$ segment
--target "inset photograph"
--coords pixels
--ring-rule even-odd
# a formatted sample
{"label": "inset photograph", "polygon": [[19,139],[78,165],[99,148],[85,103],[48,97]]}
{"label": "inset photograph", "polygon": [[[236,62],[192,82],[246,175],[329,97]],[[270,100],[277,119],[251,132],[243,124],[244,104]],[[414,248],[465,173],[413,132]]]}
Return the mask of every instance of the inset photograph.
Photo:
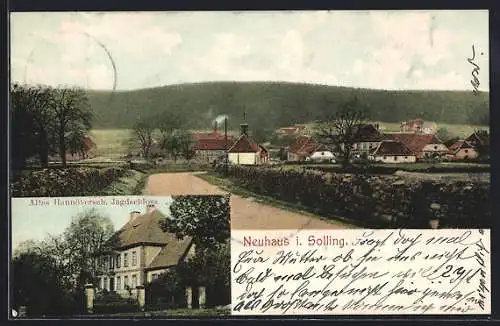
{"label": "inset photograph", "polygon": [[157,317],[210,316],[230,314],[230,219],[229,196],[206,196],[137,197],[65,197],[43,198],[13,198],[12,203],[12,248],[10,275],[10,304],[12,318],[106,318],[146,316]]}

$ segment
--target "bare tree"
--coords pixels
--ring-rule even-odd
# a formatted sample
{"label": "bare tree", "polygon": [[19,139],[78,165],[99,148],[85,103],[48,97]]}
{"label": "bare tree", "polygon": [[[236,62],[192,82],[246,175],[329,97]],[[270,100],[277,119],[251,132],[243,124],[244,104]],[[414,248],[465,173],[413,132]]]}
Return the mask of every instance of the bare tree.
{"label": "bare tree", "polygon": [[330,114],[324,119],[318,122],[315,128],[315,139],[332,151],[340,154],[341,160],[343,165],[348,165],[350,161],[353,147],[356,139],[356,135],[360,127],[365,121],[366,117],[364,108],[361,105],[356,97],[342,104],[338,110]]}
{"label": "bare tree", "polygon": [[150,156],[153,143],[153,134],[155,130],[154,123],[149,119],[145,119],[143,118],[138,120],[134,126],[134,133],[138,140],[140,145],[141,149],[142,156],[147,160]]}

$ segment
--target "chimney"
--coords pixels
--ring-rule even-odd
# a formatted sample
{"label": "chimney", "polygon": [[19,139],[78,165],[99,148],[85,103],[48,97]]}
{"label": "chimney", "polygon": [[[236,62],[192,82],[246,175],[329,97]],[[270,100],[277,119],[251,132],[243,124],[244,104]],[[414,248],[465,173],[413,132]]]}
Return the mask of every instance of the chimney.
{"label": "chimney", "polygon": [[247,136],[248,136],[248,124],[246,123],[244,123],[240,125],[241,129],[241,134]]}
{"label": "chimney", "polygon": [[155,205],[153,204],[148,204],[146,207],[146,212],[147,214],[151,214],[155,209]]}
{"label": "chimney", "polygon": [[140,215],[140,212],[136,211],[132,211],[130,214],[130,221],[134,220],[134,219]]}
{"label": "chimney", "polygon": [[214,123],[214,131],[213,129],[214,134],[217,133],[218,129],[218,124],[216,120]]}

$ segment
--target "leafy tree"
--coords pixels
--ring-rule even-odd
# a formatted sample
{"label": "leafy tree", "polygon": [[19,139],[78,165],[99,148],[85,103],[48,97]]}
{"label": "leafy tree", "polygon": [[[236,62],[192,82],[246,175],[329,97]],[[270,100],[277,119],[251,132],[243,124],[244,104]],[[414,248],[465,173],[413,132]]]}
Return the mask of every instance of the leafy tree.
{"label": "leafy tree", "polygon": [[353,147],[355,141],[356,133],[359,129],[359,127],[366,121],[365,109],[356,97],[341,104],[340,108],[327,116],[326,119],[319,121],[316,126],[315,137],[319,143],[323,144],[332,151],[340,153],[340,156],[344,165],[348,165],[350,161]]}
{"label": "leafy tree", "polygon": [[446,142],[455,137],[449,130],[443,127],[440,127],[437,132],[436,135],[441,141]]}
{"label": "leafy tree", "polygon": [[161,146],[176,162],[179,157],[183,157],[184,159],[189,160],[193,158],[195,154],[194,146],[195,142],[191,134],[185,131],[181,130],[176,130],[170,134],[162,140]]}
{"label": "leafy tree", "polygon": [[19,306],[27,306],[27,316],[34,317],[70,315],[68,314],[77,313],[83,307],[82,296],[72,289],[72,285],[67,280],[64,276],[65,271],[61,269],[59,264],[51,257],[42,253],[31,251],[19,255],[13,258],[12,263],[12,301],[14,309],[19,310]]}
{"label": "leafy tree", "polygon": [[[67,166],[66,155],[68,152],[68,140],[75,128],[81,129],[86,132],[91,128],[92,114],[86,93],[82,89],[76,88],[65,88],[63,89],[53,89],[54,95],[51,102],[51,106],[54,113],[54,121],[53,121],[55,137],[55,141],[57,145],[59,155],[61,159],[63,167]],[[80,131],[74,134],[81,134]]]}
{"label": "leafy tree", "polygon": [[185,128],[185,121],[183,116],[176,110],[174,111],[164,111],[160,113],[154,117],[155,124],[155,128],[159,130],[163,139],[169,136],[177,130]]}
{"label": "leafy tree", "polygon": [[194,195],[190,196],[174,196],[172,204],[170,206],[170,213],[168,218],[161,223],[161,227],[164,231],[177,234],[180,239],[186,236],[192,237],[195,243],[205,247],[209,247],[218,243],[222,243],[228,240],[230,235],[230,209],[229,202],[230,196],[210,195]]}
{"label": "leafy tree", "polygon": [[51,102],[53,97],[53,91],[50,87],[34,86],[28,86],[13,84],[11,91],[12,117],[12,126],[13,150],[13,162],[15,168],[23,168],[27,159],[37,152],[41,164],[44,168],[48,166],[48,158],[51,151],[50,143],[54,117],[54,113],[51,106]]}

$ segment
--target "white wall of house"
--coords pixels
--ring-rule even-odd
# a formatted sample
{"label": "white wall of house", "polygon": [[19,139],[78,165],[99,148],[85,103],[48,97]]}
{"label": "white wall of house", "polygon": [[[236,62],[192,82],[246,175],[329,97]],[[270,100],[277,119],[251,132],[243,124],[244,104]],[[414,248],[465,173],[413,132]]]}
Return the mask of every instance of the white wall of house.
{"label": "white wall of house", "polygon": [[478,156],[478,154],[476,150],[472,148],[461,148],[456,154],[455,152],[454,158],[458,160],[472,159],[476,159]]}
{"label": "white wall of house", "polygon": [[231,163],[236,164],[249,165],[253,165],[258,164],[258,153],[229,153],[228,158]]}
{"label": "white wall of house", "polygon": [[428,144],[424,146],[420,155],[422,157],[430,156],[431,157],[435,155],[436,153],[444,155],[448,152],[448,148],[443,144]]}
{"label": "white wall of house", "polygon": [[375,161],[376,162],[391,164],[404,163],[415,163],[416,161],[416,156],[414,155],[402,156],[394,155],[380,156],[376,155],[378,156],[370,156],[370,159]]}
{"label": "white wall of house", "polygon": [[316,151],[318,152],[314,152],[309,158],[312,160],[330,160],[335,158],[335,156],[332,152],[328,151]]}

